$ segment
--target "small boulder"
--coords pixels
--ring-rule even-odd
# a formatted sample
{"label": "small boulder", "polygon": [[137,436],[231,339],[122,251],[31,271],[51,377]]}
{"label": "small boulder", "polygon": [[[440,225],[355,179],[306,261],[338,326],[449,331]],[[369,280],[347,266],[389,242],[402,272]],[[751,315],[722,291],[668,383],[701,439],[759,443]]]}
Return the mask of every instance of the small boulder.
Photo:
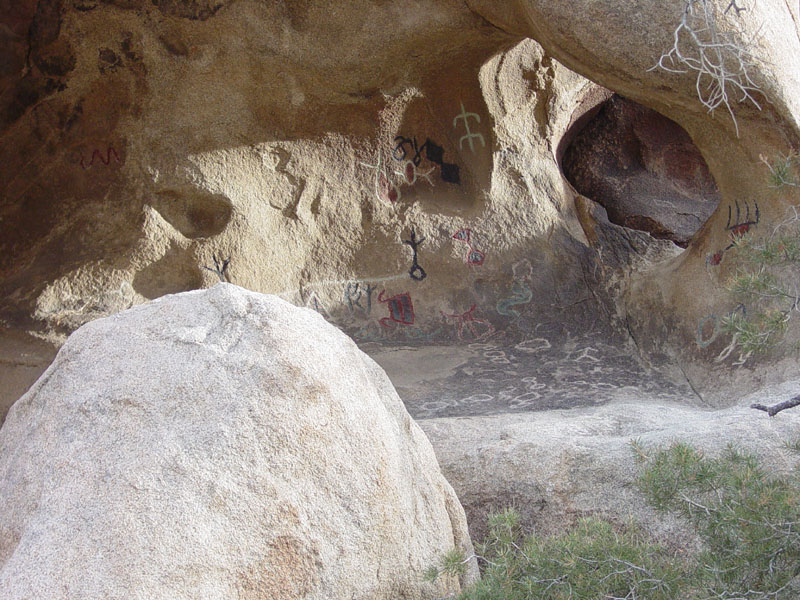
{"label": "small boulder", "polygon": [[0,595],[4,600],[91,599],[360,599],[435,598],[455,591],[478,575],[474,559],[463,579],[423,583],[422,572],[455,546],[472,553],[463,509],[441,473],[428,440],[408,414],[384,372],[348,338],[312,311],[226,283],[210,289],[174,295],[84,325],[69,338],[48,370],[11,409],[0,435]]}

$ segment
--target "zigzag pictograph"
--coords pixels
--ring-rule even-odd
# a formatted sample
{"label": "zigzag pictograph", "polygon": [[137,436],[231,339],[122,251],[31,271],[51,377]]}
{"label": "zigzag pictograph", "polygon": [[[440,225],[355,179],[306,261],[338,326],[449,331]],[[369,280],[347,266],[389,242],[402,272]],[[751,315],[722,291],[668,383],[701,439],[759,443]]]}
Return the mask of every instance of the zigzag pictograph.
{"label": "zigzag pictograph", "polygon": [[95,160],[98,159],[103,165],[107,166],[111,163],[112,155],[116,162],[120,163],[121,161],[117,152],[112,146],[108,146],[105,157],[99,149],[95,149],[92,153],[90,161],[87,165],[82,154],[79,163],[83,170],[87,170],[95,164]]}

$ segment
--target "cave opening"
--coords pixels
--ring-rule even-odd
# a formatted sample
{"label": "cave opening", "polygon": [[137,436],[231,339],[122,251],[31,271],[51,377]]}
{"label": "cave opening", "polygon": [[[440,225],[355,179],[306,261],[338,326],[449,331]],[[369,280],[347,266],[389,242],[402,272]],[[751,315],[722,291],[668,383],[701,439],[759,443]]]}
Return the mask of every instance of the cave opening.
{"label": "cave opening", "polygon": [[653,110],[613,93],[588,119],[579,120],[568,134],[569,140],[562,157],[561,166],[567,179],[579,193],[603,206],[611,222],[629,228],[647,232],[655,238],[669,240],[684,248],[717,207],[720,200],[719,190],[701,154],[686,131],[678,124]]}

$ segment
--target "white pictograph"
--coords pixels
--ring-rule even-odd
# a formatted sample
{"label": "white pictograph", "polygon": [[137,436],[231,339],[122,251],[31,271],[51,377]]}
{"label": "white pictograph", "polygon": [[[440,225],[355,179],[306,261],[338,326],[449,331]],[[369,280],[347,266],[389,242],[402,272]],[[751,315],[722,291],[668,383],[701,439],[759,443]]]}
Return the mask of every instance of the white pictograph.
{"label": "white pictograph", "polygon": [[475,150],[473,140],[475,138],[479,139],[483,147],[487,146],[483,137],[480,133],[472,133],[469,126],[468,118],[474,118],[478,124],[480,121],[480,116],[476,113],[466,111],[462,101],[461,104],[461,113],[454,118],[453,123],[454,129],[457,128],[458,119],[463,119],[466,135],[462,136],[459,141],[459,146],[462,150],[465,139],[469,144],[470,149],[473,153]]}
{"label": "white pictograph", "polygon": [[551,348],[551,344],[546,338],[535,338],[530,340],[526,340],[516,345],[514,349],[527,353],[537,353]]}
{"label": "white pictograph", "polygon": [[411,185],[415,184],[418,178],[424,178],[430,185],[434,185],[430,177],[431,173],[436,169],[432,168],[424,172],[418,169],[416,165],[410,160],[406,160],[401,165],[401,170],[396,170],[394,174],[401,176],[404,180],[406,184]]}
{"label": "white pictograph", "polygon": [[510,407],[515,408],[521,408],[528,407],[534,404],[541,398],[541,394],[536,391],[529,391],[514,398],[509,404]]}
{"label": "white pictograph", "polygon": [[505,352],[501,350],[491,350],[483,353],[484,358],[489,358],[491,363],[498,364],[509,364],[511,361],[507,357]]}
{"label": "white pictograph", "polygon": [[375,174],[375,193],[378,200],[390,203],[397,202],[401,197],[401,193],[399,189],[391,180],[388,173],[387,167],[384,161],[381,153],[379,153],[376,160],[376,164],[374,165],[361,162],[360,164],[365,167],[374,170]]}
{"label": "white pictograph", "polygon": [[434,401],[429,401],[424,403],[420,406],[420,410],[426,413],[431,414],[459,406],[457,400],[436,400]]}
{"label": "white pictograph", "polygon": [[469,349],[478,350],[492,350],[498,347],[496,344],[486,343],[480,343],[476,342],[474,343],[470,343],[468,346]]}
{"label": "white pictograph", "polygon": [[486,394],[474,394],[463,399],[460,404],[469,405],[481,403],[490,402],[494,400],[493,396]]}
{"label": "white pictograph", "polygon": [[579,355],[572,359],[575,362],[587,361],[596,362],[600,362],[600,359],[592,355],[592,353],[596,353],[599,351],[591,346],[587,346],[586,348],[581,349]]}
{"label": "white pictograph", "polygon": [[526,384],[526,388],[530,391],[542,389],[546,388],[547,386],[546,384],[538,382],[536,377],[524,377],[521,381]]}

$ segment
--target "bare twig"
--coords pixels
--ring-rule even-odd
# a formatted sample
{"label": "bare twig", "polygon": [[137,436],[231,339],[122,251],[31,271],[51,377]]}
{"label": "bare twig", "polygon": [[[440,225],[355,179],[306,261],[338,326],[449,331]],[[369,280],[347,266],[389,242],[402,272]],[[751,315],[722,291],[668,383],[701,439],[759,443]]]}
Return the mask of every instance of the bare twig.
{"label": "bare twig", "polygon": [[[716,24],[716,10],[713,0],[687,0],[680,23],[673,33],[673,45],[650,70],[659,68],[672,73],[696,73],[695,87],[701,103],[711,112],[723,104],[731,117],[739,136],[738,124],[731,104],[734,100],[740,103],[748,101],[760,110],[760,105],[752,94],[764,92],[752,78],[751,73],[758,70],[759,59],[743,48],[740,42],[731,34],[719,31]],[[733,8],[737,17],[747,8],[738,5],[736,0],[732,0],[722,14],[726,14]]]}
{"label": "bare twig", "polygon": [[216,254],[212,256],[215,268],[211,268],[203,265],[203,268],[212,272],[216,273],[219,278],[220,282],[229,282],[227,270],[229,264],[231,259],[230,257],[224,260],[216,258]]}
{"label": "bare twig", "polygon": [[769,406],[756,403],[750,406],[751,408],[767,412],[770,417],[774,417],[779,412],[800,405],[800,394],[788,400]]}
{"label": "bare twig", "polygon": [[738,17],[741,12],[746,10],[747,9],[743,7],[739,7],[736,3],[736,0],[731,0],[731,1],[724,11],[726,15],[732,7],[735,11]]}

